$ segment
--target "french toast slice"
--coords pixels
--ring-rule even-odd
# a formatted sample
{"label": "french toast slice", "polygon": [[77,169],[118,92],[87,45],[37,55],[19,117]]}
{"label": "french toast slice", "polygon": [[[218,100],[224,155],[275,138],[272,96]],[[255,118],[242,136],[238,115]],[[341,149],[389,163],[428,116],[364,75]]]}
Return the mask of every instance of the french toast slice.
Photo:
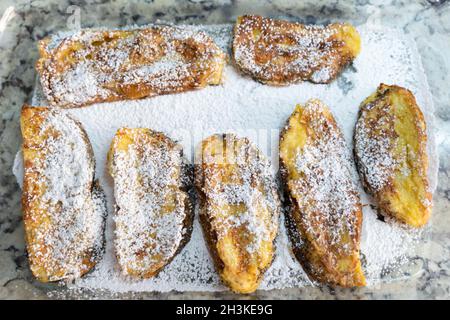
{"label": "french toast slice", "polygon": [[425,225],[429,219],[432,209],[432,195],[429,189],[428,174],[428,160],[426,148],[427,143],[426,124],[422,113],[411,91],[398,86],[381,84],[376,91],[361,104],[354,134],[354,153],[357,166],[364,188],[375,200],[382,214],[413,227],[417,228]]}
{"label": "french toast slice", "polygon": [[213,41],[210,37],[203,33],[172,26],[155,26],[130,30],[102,30],[86,29],[65,38],[56,46],[50,37],[39,42],[40,57],[36,65],[45,96],[51,105],[64,108],[78,107],[94,103],[131,99],[136,99],[158,95],[185,91],[221,83],[223,68],[226,62],[226,56]]}
{"label": "french toast slice", "polygon": [[280,138],[280,161],[281,175],[284,181],[289,210],[286,213],[287,228],[292,243],[294,254],[310,277],[314,280],[333,286],[353,287],[366,285],[360,261],[360,237],[362,225],[362,208],[356,186],[352,179],[350,155],[347,150],[341,131],[329,109],[320,100],[309,100],[304,106],[298,105],[288,120]]}
{"label": "french toast slice", "polygon": [[233,291],[239,293],[250,293],[256,290],[265,272],[271,264],[275,253],[274,241],[277,234],[280,209],[280,203],[275,182],[270,169],[270,163],[260,151],[246,138],[239,138],[233,134],[217,134],[204,139],[196,152],[195,175],[195,184],[200,198],[200,211],[199,215],[205,238],[216,268],[223,282]]}
{"label": "french toast slice", "polygon": [[120,128],[116,133],[111,144],[108,156],[108,170],[114,181],[114,190],[116,205],[114,218],[115,226],[115,247],[118,263],[124,275],[140,279],[153,277],[172,261],[190,239],[194,212],[192,198],[193,171],[184,160],[181,146],[163,134],[146,128]]}
{"label": "french toast slice", "polygon": [[32,107],[23,105],[20,122],[23,139],[24,174],[22,200],[23,216],[28,257],[31,271],[38,280],[45,282],[64,280],[69,281],[82,276],[93,268],[101,257],[103,251],[104,233],[104,223],[106,215],[106,199],[98,183],[94,179],[95,162],[91,145],[87,135],[80,123],[61,111],[45,107]]}
{"label": "french toast slice", "polygon": [[357,31],[352,25],[345,23],[334,23],[327,26],[307,25],[281,20],[277,20],[254,15],[239,16],[234,28],[233,51],[234,60],[240,70],[244,73],[263,83],[277,86],[286,85],[303,81],[309,81],[315,83],[330,83],[343,70],[345,66],[353,61],[359,53],[361,40]]}

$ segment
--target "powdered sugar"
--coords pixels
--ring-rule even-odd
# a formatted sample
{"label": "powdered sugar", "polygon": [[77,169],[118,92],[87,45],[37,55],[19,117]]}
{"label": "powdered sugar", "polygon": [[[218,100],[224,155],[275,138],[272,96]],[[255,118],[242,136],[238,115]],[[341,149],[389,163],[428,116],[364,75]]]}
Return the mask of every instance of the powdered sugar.
{"label": "powdered sugar", "polygon": [[[47,110],[44,114],[44,120],[39,129],[39,135],[48,136],[39,147],[33,150],[40,156],[32,161],[33,165],[27,168],[25,176],[31,189],[25,190],[29,206],[38,206],[42,216],[38,217],[34,210],[29,207],[30,224],[40,221],[39,226],[34,225],[33,230],[28,230],[28,236],[32,241],[27,243],[31,261],[41,261],[50,276],[50,281],[75,278],[89,270],[89,266],[97,261],[103,245],[103,229],[106,210],[102,193],[96,186],[92,186],[94,177],[94,160],[90,145],[77,123],[59,111],[51,111]],[[30,183],[41,185],[44,191],[42,195],[35,193],[36,187]],[[37,263],[31,267],[36,272],[40,273],[41,264]],[[91,259],[87,264],[86,258]],[[46,218],[51,223],[46,223]]]}
{"label": "powdered sugar", "polygon": [[[119,126],[146,127],[165,132],[171,137],[179,140],[187,156],[192,157],[194,148],[205,137],[218,132],[235,132],[241,136],[248,136],[272,161],[272,167],[277,171],[279,131],[298,103],[303,103],[312,98],[318,98],[330,107],[343,132],[346,142],[350,145],[360,103],[375,90],[381,82],[404,86],[414,93],[428,124],[428,150],[430,163],[429,174],[432,190],[436,187],[437,159],[434,143],[433,126],[433,104],[414,41],[400,31],[372,26],[358,27],[362,39],[361,54],[354,62],[353,67],[346,70],[330,85],[316,85],[309,83],[302,83],[284,87],[265,86],[241,75],[231,66],[225,69],[225,77],[223,86],[205,88],[199,91],[157,97],[136,101],[125,101],[94,105],[88,108],[65,110],[81,121],[86,129],[94,148],[97,165],[96,172],[107,194],[110,214],[107,223],[105,256],[95,271],[76,282],[75,288],[103,288],[114,291],[224,290],[215,272],[197,220],[194,221],[194,228],[191,240],[181,252],[156,278],[138,282],[126,282],[120,277],[113,248],[112,204],[114,203],[111,180],[105,170],[106,154],[112,138]],[[421,236],[390,223],[383,222],[377,219],[376,210],[370,207],[371,201],[360,188],[364,212],[361,246],[363,265],[369,284],[391,279],[386,273],[399,259],[406,260],[414,255],[415,241]],[[267,289],[304,286],[310,284],[299,264],[292,255],[281,215],[279,232],[276,242],[277,250],[274,262],[262,281],[261,289]],[[202,28],[215,38],[217,43],[228,45],[231,36],[230,27],[212,26]],[[15,172],[20,182],[20,165],[17,161]],[[415,273],[414,269],[406,268],[404,274]],[[37,93],[34,104],[42,102]]]}
{"label": "powdered sugar", "polygon": [[[165,138],[156,138],[160,134],[140,129],[121,129],[114,138],[110,156],[110,172],[114,180],[114,191],[116,206],[114,218],[115,226],[115,251],[123,274],[141,277],[146,277],[155,273],[174,256],[191,226],[186,216],[191,214],[191,207],[186,205],[191,203],[187,201],[188,195],[182,189],[183,162],[180,147]],[[132,140],[125,150],[119,147],[123,142],[120,138]]]}
{"label": "powdered sugar", "polygon": [[263,82],[280,85],[298,82],[304,80],[309,80],[315,83],[328,83],[339,73],[346,63],[351,61],[354,57],[344,53],[345,42],[337,40],[338,34],[343,32],[348,26],[340,25],[318,26],[298,24],[280,20],[275,20],[258,16],[245,15],[239,18],[235,30],[233,45],[234,60],[242,71]]}
{"label": "powdered sugar", "polygon": [[[392,136],[391,132],[394,127],[394,117],[387,110],[384,115],[378,119],[372,125],[376,126],[379,132],[377,136],[369,135],[370,129],[366,126],[368,125],[365,114],[373,107],[374,102],[364,109],[360,111],[361,115],[357,122],[355,130],[355,142],[356,140],[355,150],[361,159],[359,165],[367,180],[369,186],[375,190],[379,190],[383,188],[397,165],[397,161],[392,156],[392,151],[395,147],[395,140]],[[383,108],[389,108],[388,105]]]}
{"label": "powdered sugar", "polygon": [[[211,228],[219,240],[230,235],[235,229],[244,228],[248,234],[248,244],[240,243],[240,247],[252,255],[261,249],[264,242],[273,242],[277,233],[280,210],[280,203],[272,171],[268,160],[257,148],[254,144],[243,138],[231,134],[223,137],[216,135],[209,138],[203,143],[208,147],[204,147],[202,155],[202,163],[197,165],[196,174],[197,185],[204,197],[204,209],[202,213],[211,225]],[[224,158],[221,153],[215,155],[216,148],[224,148]],[[216,147],[209,147],[210,143]],[[225,169],[228,174],[224,174]]]}
{"label": "powdered sugar", "polygon": [[332,121],[325,118],[326,107],[320,101],[310,100],[304,105],[302,113],[309,121],[307,125],[317,136],[311,137],[296,155],[295,170],[301,174],[301,179],[293,181],[292,194],[298,204],[304,226],[322,248],[333,247],[336,252],[342,251],[345,255],[355,251],[356,242],[346,247],[341,247],[344,235],[349,235],[355,239],[359,239],[360,232],[357,228],[359,224],[357,214],[361,207],[356,190],[356,185],[352,179],[352,163],[345,143],[339,129]]}
{"label": "powdered sugar", "polygon": [[46,53],[38,61],[37,65],[44,93],[51,104],[60,107],[79,107],[96,102],[120,100],[127,97],[138,98],[189,90],[203,87],[207,85],[220,83],[222,67],[224,63],[224,55],[206,34],[189,29],[165,26],[153,26],[153,27],[111,31],[87,29],[71,35],[64,34],[57,37],[60,41],[59,46],[53,41],[41,43],[42,51]]}

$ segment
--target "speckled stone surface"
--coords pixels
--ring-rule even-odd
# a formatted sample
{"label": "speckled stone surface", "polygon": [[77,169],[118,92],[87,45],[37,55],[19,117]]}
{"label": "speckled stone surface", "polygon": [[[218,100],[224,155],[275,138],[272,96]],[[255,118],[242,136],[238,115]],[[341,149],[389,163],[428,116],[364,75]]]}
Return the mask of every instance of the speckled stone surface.
{"label": "speckled stone surface", "polygon": [[[0,5],[0,122],[0,299],[97,298],[207,299],[211,298],[246,299],[450,299],[450,89],[450,1],[398,0],[385,1],[369,0],[347,1],[226,1],[197,1],[107,1],[85,0],[76,5],[76,1],[45,1],[1,0]],[[144,24],[161,20],[179,23],[216,23],[233,22],[236,16],[245,13],[253,13],[276,17],[284,17],[308,23],[326,23],[332,21],[349,21],[355,24],[361,24],[370,21],[388,26],[399,27],[416,39],[433,96],[436,112],[437,140],[440,158],[439,181],[434,200],[433,228],[430,240],[422,246],[418,254],[425,267],[421,274],[408,280],[379,285],[375,287],[356,289],[305,288],[268,291],[259,291],[251,295],[241,296],[230,293],[201,293],[182,292],[112,295],[102,292],[79,294],[67,293],[62,286],[37,284],[31,277],[24,249],[24,235],[20,205],[20,191],[11,170],[14,157],[20,145],[19,112],[21,105],[29,100],[33,89],[35,76],[34,64],[38,55],[35,41],[55,31],[60,30],[94,26],[122,26],[130,24]]]}

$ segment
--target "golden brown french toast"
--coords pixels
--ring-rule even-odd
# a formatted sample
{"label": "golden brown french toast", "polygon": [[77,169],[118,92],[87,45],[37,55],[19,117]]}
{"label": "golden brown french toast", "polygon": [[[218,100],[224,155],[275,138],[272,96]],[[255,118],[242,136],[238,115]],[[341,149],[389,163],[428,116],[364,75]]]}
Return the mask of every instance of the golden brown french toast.
{"label": "golden brown french toast", "polygon": [[317,281],[333,286],[352,287],[365,285],[365,280],[360,261],[360,237],[362,225],[362,208],[357,190],[352,178],[350,155],[347,150],[341,131],[329,109],[320,100],[309,100],[304,106],[298,105],[288,121],[280,137],[280,160],[281,174],[285,184],[289,210],[286,215],[287,227],[295,255],[311,278]]}
{"label": "golden brown french toast", "polygon": [[23,216],[28,256],[31,271],[38,280],[45,282],[63,280],[72,280],[81,276],[93,268],[102,254],[103,246],[104,219],[106,215],[105,197],[98,183],[94,181],[94,169],[95,165],[92,148],[86,133],[79,123],[63,112],[45,107],[32,107],[25,105],[21,113],[21,128],[23,139],[24,174],[22,200]]}
{"label": "golden brown french toast", "polygon": [[365,190],[373,196],[382,214],[414,227],[421,227],[426,224],[430,216],[432,208],[432,195],[429,189],[429,184],[427,174],[428,169],[426,124],[422,113],[416,102],[414,95],[408,90],[398,86],[381,84],[376,91],[361,104],[359,115],[354,134],[354,153],[359,173]]}
{"label": "golden brown french toast", "polygon": [[65,38],[56,46],[50,38],[43,39],[39,44],[40,58],[36,64],[45,96],[51,105],[64,108],[82,106],[94,103],[130,99],[136,99],[158,95],[185,91],[222,83],[222,71],[226,61],[226,56],[213,41],[210,37],[203,33],[177,27],[165,26],[154,26],[132,30],[113,30],[107,31],[86,29]]}
{"label": "golden brown french toast", "polygon": [[136,278],[149,278],[154,276],[170,263],[190,239],[194,211],[190,191],[193,186],[193,171],[184,161],[182,150],[181,146],[163,134],[146,128],[120,128],[113,139],[108,155],[108,165],[109,171],[114,180],[114,190],[116,205],[114,220],[115,224],[115,247],[118,263],[124,275]]}
{"label": "golden brown french toast", "polygon": [[246,138],[239,138],[232,134],[217,134],[203,140],[196,153],[195,176],[195,184],[199,194],[200,202],[200,221],[203,227],[204,234],[217,270],[224,283],[235,292],[242,293],[251,293],[257,289],[266,269],[271,265],[275,251],[274,240],[277,234],[280,205],[276,187],[271,171],[269,162],[261,152]]}
{"label": "golden brown french toast", "polygon": [[276,85],[284,85],[304,81],[310,81],[314,83],[330,83],[342,71],[344,67],[355,59],[360,50],[360,37],[356,29],[349,24],[336,23],[325,26],[306,25],[281,20],[277,20],[254,15],[245,15],[238,17],[234,30],[233,53],[235,62],[242,72],[265,84]]}

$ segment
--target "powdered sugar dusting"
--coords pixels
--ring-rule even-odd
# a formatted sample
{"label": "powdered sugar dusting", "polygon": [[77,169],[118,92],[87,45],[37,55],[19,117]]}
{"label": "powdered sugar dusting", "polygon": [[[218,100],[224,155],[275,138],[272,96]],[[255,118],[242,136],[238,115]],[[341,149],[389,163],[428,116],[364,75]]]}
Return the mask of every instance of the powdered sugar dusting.
{"label": "powdered sugar dusting", "polygon": [[[261,249],[263,242],[273,242],[277,233],[280,210],[280,203],[272,171],[268,160],[257,148],[254,144],[243,138],[239,138],[231,134],[222,138],[217,135],[207,139],[208,143],[221,145],[226,150],[225,154],[234,155],[222,159],[208,152],[203,152],[203,161],[196,171],[196,178],[198,182],[198,186],[205,198],[205,209],[203,213],[211,224],[211,228],[220,240],[234,230],[244,228],[249,235],[248,244],[240,243],[240,247],[250,254],[254,254]],[[228,180],[224,181],[224,170],[230,170]],[[233,206],[236,210],[221,209]]]}
{"label": "powdered sugar dusting", "polygon": [[[125,129],[118,131],[111,148],[110,158],[110,172],[114,179],[114,192],[116,203],[116,207],[114,219],[115,225],[115,249],[118,261],[123,274],[141,277],[147,277],[153,274],[170,261],[180,248],[184,239],[191,228],[190,221],[191,208],[187,193],[183,191],[184,169],[181,147],[159,134],[141,129]],[[122,136],[132,140],[125,150],[120,148]]]}
{"label": "powdered sugar dusting", "polygon": [[[369,186],[376,190],[382,189],[386,184],[393,173],[398,163],[392,155],[392,151],[395,147],[395,140],[392,136],[392,132],[394,127],[394,116],[387,111],[383,113],[383,117],[379,118],[375,120],[367,119],[365,115],[374,105],[370,104],[360,111],[361,115],[357,122],[355,130],[355,142],[356,140],[355,150],[360,158],[359,165],[367,180]],[[367,125],[376,126],[378,135],[369,134],[370,129]],[[390,108],[387,104],[384,108]]]}
{"label": "powdered sugar dusting", "polygon": [[78,107],[96,102],[120,100],[124,98],[138,98],[183,91],[219,83],[225,56],[205,33],[189,29],[165,26],[153,26],[153,27],[111,31],[90,29],[81,31],[72,35],[65,34],[58,36],[59,44],[54,40],[50,40],[48,44],[42,43],[45,53],[39,60],[37,65],[44,93],[51,104],[60,107]]}
{"label": "powdered sugar dusting", "polygon": [[[106,211],[103,194],[97,186],[92,186],[94,177],[94,161],[92,151],[84,133],[75,121],[60,112],[47,110],[43,111],[45,119],[39,129],[39,135],[48,136],[41,146],[31,148],[41,156],[32,161],[33,165],[27,168],[25,172],[25,178],[31,188],[27,189],[24,194],[32,197],[25,199],[30,206],[38,205],[38,210],[42,210],[43,217],[34,216],[34,209],[30,209],[31,222],[41,221],[40,225],[29,231],[33,241],[27,245],[31,261],[42,261],[43,264],[31,265],[32,269],[38,271],[40,266],[46,269],[50,281],[75,278],[89,270],[89,264],[95,264],[102,252],[104,219]],[[43,186],[44,193],[40,195],[35,193],[34,188],[31,184]],[[84,259],[90,258],[88,265]],[[52,223],[45,223],[46,219]]]}
{"label": "powdered sugar dusting", "polygon": [[233,44],[233,52],[235,61],[242,71],[254,77],[260,81],[280,85],[298,82],[304,80],[309,80],[315,83],[329,83],[353,57],[344,55],[341,51],[341,47],[345,46],[345,42],[334,39],[344,29],[344,25],[335,24],[327,26],[305,25],[256,16],[245,16],[238,18]]}
{"label": "powdered sugar dusting", "polygon": [[[350,155],[339,128],[334,125],[332,121],[325,118],[327,107],[317,100],[310,100],[305,105],[302,112],[309,120],[308,126],[319,138],[308,139],[305,145],[297,153],[295,166],[302,178],[294,181],[291,190],[298,204],[300,212],[302,212],[301,218],[306,229],[323,248],[330,246],[334,248],[334,252],[341,252],[348,255],[355,251],[359,241],[360,232],[358,228],[360,223],[357,214],[361,207],[356,185],[352,179],[352,169]],[[355,241],[350,245],[342,246],[343,236],[349,234]]]}
{"label": "powdered sugar dusting", "polygon": [[[165,133],[179,141],[188,157],[193,155],[194,147],[204,138],[217,132],[235,132],[242,136],[248,136],[272,161],[272,168],[277,169],[279,131],[298,103],[305,103],[308,99],[317,98],[329,106],[342,130],[346,141],[351,142],[360,103],[376,89],[380,83],[391,83],[406,87],[413,92],[427,122],[430,185],[432,190],[436,188],[437,163],[438,159],[434,145],[432,100],[414,41],[397,30],[367,25],[358,28],[362,40],[361,53],[350,68],[343,72],[335,81],[328,85],[316,85],[309,83],[302,83],[284,87],[265,86],[241,75],[232,67],[226,67],[224,85],[175,95],[162,96],[136,101],[125,101],[94,105],[88,108],[65,110],[81,121],[86,129],[94,148],[97,165],[96,172],[107,195],[110,213],[106,229],[106,253],[95,271],[76,282],[75,288],[106,289],[112,291],[199,291],[224,290],[215,271],[204,242],[199,223],[195,218],[192,239],[181,252],[156,278],[137,282],[124,281],[116,267],[117,263],[114,253],[113,240],[112,205],[114,201],[111,180],[105,170],[106,156],[111,140],[117,129],[124,126],[135,127],[148,127]],[[369,285],[394,279],[389,272],[392,266],[397,270],[400,265],[406,266],[402,276],[414,274],[416,270],[403,263],[415,255],[416,240],[424,237],[394,225],[378,220],[376,210],[371,207],[372,200],[359,187],[364,214],[361,247],[363,266]],[[293,256],[281,215],[276,245],[277,249],[273,264],[266,273],[260,288],[267,289],[304,286],[310,284],[299,264]],[[216,42],[225,45],[230,43],[231,27],[217,26],[201,27],[212,36]],[[21,183],[20,154],[15,165],[15,173]],[[38,90],[35,91],[34,105],[43,102]]]}

